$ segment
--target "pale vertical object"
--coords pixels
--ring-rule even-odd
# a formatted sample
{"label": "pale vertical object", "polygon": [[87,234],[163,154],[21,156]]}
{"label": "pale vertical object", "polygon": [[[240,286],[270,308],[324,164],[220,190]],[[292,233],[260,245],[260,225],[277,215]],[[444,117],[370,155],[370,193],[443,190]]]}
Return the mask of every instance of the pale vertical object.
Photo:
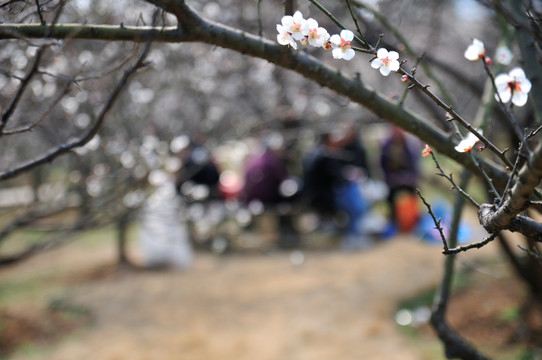
{"label": "pale vertical object", "polygon": [[190,266],[193,260],[194,254],[190,241],[187,227],[180,217],[180,209],[182,205],[181,201],[177,195],[173,183],[166,181],[155,190],[148,198],[142,210],[139,229],[142,258],[145,265],[150,267],[165,266],[170,266],[176,269],[184,269]]}

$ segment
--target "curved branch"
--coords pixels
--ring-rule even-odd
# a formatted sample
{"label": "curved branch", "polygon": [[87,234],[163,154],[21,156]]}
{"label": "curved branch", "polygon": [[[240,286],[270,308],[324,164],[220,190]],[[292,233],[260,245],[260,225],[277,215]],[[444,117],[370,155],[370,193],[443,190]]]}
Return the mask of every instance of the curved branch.
{"label": "curved branch", "polygon": [[[453,159],[474,173],[481,174],[479,170],[469,154],[455,152],[453,143],[448,136],[425,119],[389,100],[361,82],[359,78],[346,76],[342,74],[336,69],[326,65],[314,57],[303,52],[297,52],[266,39],[223,25],[208,21],[192,15],[185,15],[185,18],[190,18],[192,22],[190,29],[173,27],[129,27],[125,26],[58,24],[51,32],[51,38],[72,38],[139,42],[145,39],[162,42],[201,42],[233,50],[240,53],[263,59],[280,66],[294,71],[311,80],[340,94],[365,107],[381,118],[396,124],[409,132],[413,133],[423,141],[429,144],[437,151]],[[47,28],[36,24],[26,25],[0,24],[0,38],[20,36],[41,38],[44,34]],[[478,161],[496,184],[504,185],[507,179],[506,170],[487,159],[478,156]],[[156,4],[170,1],[150,1]]]}

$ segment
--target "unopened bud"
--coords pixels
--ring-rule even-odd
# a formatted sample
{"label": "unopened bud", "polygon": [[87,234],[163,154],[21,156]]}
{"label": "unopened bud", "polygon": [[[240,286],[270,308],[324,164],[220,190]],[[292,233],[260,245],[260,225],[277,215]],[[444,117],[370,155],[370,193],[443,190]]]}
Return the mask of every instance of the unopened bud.
{"label": "unopened bud", "polygon": [[404,74],[404,75],[401,76],[401,81],[403,82],[407,82],[408,80],[408,76]]}

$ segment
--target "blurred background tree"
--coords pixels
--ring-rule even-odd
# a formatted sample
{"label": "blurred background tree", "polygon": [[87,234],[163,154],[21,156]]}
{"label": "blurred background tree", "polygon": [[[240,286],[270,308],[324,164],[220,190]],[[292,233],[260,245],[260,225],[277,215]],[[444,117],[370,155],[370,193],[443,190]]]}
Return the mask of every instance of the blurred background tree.
{"label": "blurred background tree", "polygon": [[[1,187],[6,189],[6,207],[0,240],[5,246],[14,230],[29,225],[47,227],[46,219],[62,213],[61,222],[53,222],[55,231],[35,243],[10,245],[2,261],[8,264],[65,241],[78,230],[115,223],[119,231],[119,261],[129,262],[124,245],[126,228],[154,187],[183,167],[172,141],[180,136],[202,136],[223,166],[237,170],[253,142],[245,141],[269,129],[280,133],[288,141],[293,141],[300,154],[307,151],[321,134],[345,120],[357,121],[370,154],[375,152],[390,122],[398,125],[457,163],[441,160],[447,173],[465,168],[480,176],[470,191],[481,202],[505,204],[508,178],[517,179],[510,171],[514,162],[518,170],[531,158],[531,167],[524,170],[540,181],[536,132],[542,118],[540,107],[540,21],[540,1],[365,1],[324,1],[320,4],[350,29],[360,28],[366,52],[374,54],[376,45],[400,52],[407,85],[401,83],[397,74],[385,78],[369,66],[372,55],[358,53],[352,62],[335,62],[327,52],[306,48],[296,51],[275,44],[276,26],[287,9],[300,10],[306,18],[313,17],[333,33],[341,30],[333,19],[324,15],[313,2],[239,1],[115,1],[9,1],[0,4],[1,37],[0,70],[2,120],[0,124]],[[530,104],[511,110],[493,101],[493,88],[481,64],[468,62],[462,55],[473,38],[482,38],[488,53],[506,44],[533,83]],[[496,235],[506,228],[526,234],[530,253],[516,254],[501,233],[498,239],[513,266],[538,300],[542,297],[541,268],[535,245],[540,240],[539,225],[516,216],[529,206],[535,210],[538,203],[524,201],[503,224],[481,218],[482,225]],[[480,154],[458,153],[454,148],[460,137],[462,118],[475,127],[484,125],[485,151]],[[440,332],[449,356],[484,358],[445,329]],[[494,184],[499,194],[474,191]],[[13,188],[27,186],[10,204]],[[536,183],[527,189],[527,197],[536,195]],[[430,179],[437,187],[450,186]],[[505,68],[495,63],[495,74]],[[519,220],[527,229],[513,225]],[[376,167],[376,155],[369,160]]]}

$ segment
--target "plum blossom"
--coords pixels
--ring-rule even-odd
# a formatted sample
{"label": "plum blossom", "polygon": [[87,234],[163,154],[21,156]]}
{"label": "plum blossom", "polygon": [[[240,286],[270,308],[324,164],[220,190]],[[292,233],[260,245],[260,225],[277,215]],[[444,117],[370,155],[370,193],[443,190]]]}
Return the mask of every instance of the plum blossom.
{"label": "plum blossom", "polygon": [[391,71],[397,71],[400,65],[398,60],[399,56],[398,52],[393,51],[389,51],[384,48],[380,48],[377,52],[377,58],[371,62],[371,67],[375,69],[379,69],[380,73],[384,76],[388,76]]}
{"label": "plum blossom", "polygon": [[335,59],[339,59],[350,60],[354,57],[355,53],[350,44],[354,37],[353,33],[348,30],[342,30],[339,35],[336,34],[330,37],[330,41],[333,48],[332,55]]}
{"label": "plum blossom", "polygon": [[311,46],[318,47],[323,47],[325,43],[329,40],[330,36],[326,29],[319,27],[317,21],[311,18],[307,19],[307,34],[308,42]]}
{"label": "plum blossom", "polygon": [[422,153],[422,157],[426,157],[431,154],[432,151],[428,144],[425,144],[424,150],[423,148],[421,155]]}
{"label": "plum blossom", "polygon": [[286,31],[290,33],[292,38],[296,40],[300,40],[305,37],[308,31],[308,25],[307,20],[304,19],[300,11],[296,11],[293,16],[289,15],[283,16],[281,20],[281,24],[286,30]]}
{"label": "plum blossom", "polygon": [[[469,152],[479,140],[477,136],[472,133],[469,132],[467,136],[462,140],[460,142],[454,149],[458,152]],[[480,135],[483,132],[479,131]]]}
{"label": "plum blossom", "polygon": [[276,27],[278,32],[277,38],[277,42],[282,45],[288,45],[295,49],[297,49],[297,44],[291,35],[285,27],[279,24],[278,23]]}
{"label": "plum blossom", "polygon": [[464,54],[465,58],[469,60],[470,61],[476,61],[484,58],[485,56],[485,50],[484,43],[478,39],[474,38],[472,43],[469,45]]}
{"label": "plum blossom", "polygon": [[531,89],[532,84],[526,76],[522,68],[516,67],[507,74],[500,74],[495,79],[495,84],[498,94],[495,95],[496,99],[506,103],[511,100],[514,105],[519,106],[525,105],[528,99],[528,94]]}
{"label": "plum blossom", "polygon": [[513,54],[510,49],[506,46],[502,45],[504,46],[501,46],[496,49],[495,58],[497,62],[503,65],[509,65],[511,62],[513,58]]}

